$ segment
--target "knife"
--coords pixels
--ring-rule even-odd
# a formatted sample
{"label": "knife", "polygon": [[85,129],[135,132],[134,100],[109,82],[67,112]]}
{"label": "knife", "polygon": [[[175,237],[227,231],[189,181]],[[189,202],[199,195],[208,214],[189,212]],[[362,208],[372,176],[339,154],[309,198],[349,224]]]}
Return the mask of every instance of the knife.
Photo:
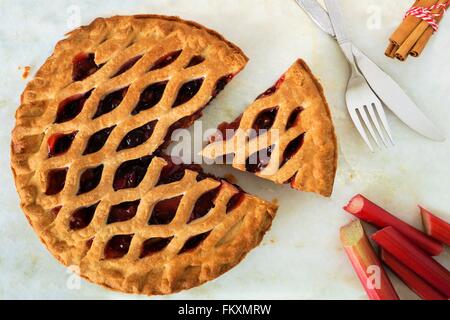
{"label": "knife", "polygon": [[[445,137],[440,132],[434,124],[429,120],[417,106],[407,95],[399,85],[387,74],[373,62],[359,49],[353,45],[353,53],[358,67],[375,93],[394,114],[408,126],[415,131],[432,140],[439,141],[444,141]],[[311,18],[320,28],[331,36],[335,38],[335,33],[329,16],[325,9],[315,0],[295,0],[301,6]]]}

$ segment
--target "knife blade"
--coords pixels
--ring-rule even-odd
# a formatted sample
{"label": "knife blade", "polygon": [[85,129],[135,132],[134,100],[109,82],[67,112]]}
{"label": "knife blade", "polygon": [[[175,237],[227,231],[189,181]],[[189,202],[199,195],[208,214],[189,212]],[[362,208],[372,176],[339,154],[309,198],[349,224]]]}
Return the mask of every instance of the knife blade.
{"label": "knife blade", "polygon": [[[371,87],[387,107],[402,121],[409,127],[423,136],[436,141],[443,141],[446,139],[440,131],[424,114],[420,109],[394,80],[363,53],[360,49],[353,45],[353,54],[359,69],[364,76]],[[312,19],[320,28],[331,36],[335,38],[335,34],[328,14],[324,8],[315,0],[295,0],[299,5]]]}
{"label": "knife blade", "polygon": [[328,15],[334,30],[335,36],[339,44],[341,45],[350,41],[346,31],[344,17],[338,0],[325,0],[325,4],[328,11]]}
{"label": "knife blade", "polygon": [[424,136],[432,140],[439,141],[445,141],[445,137],[440,132],[434,124],[428,119],[411,99],[406,94],[397,83],[364,55],[357,47],[353,52],[356,62],[366,79],[373,90],[391,111],[409,127]]}

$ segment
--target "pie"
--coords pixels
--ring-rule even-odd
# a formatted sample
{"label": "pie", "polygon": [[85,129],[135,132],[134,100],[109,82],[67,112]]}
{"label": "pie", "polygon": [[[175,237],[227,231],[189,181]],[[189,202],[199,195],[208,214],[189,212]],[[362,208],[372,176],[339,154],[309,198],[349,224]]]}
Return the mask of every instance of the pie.
{"label": "pie", "polygon": [[250,172],[279,184],[290,183],[293,188],[308,192],[313,192],[329,197],[332,192],[337,163],[337,150],[335,133],[328,105],[325,99],[322,88],[304,61],[298,60],[289,69],[274,85],[263,93],[236,119],[230,123],[225,122],[219,125],[217,133],[210,138],[210,143],[203,149],[202,153],[205,158],[227,163],[231,162],[234,168]]}
{"label": "pie", "polygon": [[131,293],[166,294],[199,285],[220,275],[239,263],[244,256],[259,243],[270,226],[277,209],[276,205],[248,194],[233,184],[203,172],[199,165],[183,164],[163,154],[175,129],[187,127],[201,115],[202,110],[246,64],[247,59],[240,49],[215,32],[197,24],[174,17],[144,15],[98,18],[89,25],[75,30],[57,44],[53,54],[43,65],[23,92],[12,136],[11,153],[13,173],[23,210],[37,234],[56,258],[66,265],[78,265],[81,276],[109,288]]}

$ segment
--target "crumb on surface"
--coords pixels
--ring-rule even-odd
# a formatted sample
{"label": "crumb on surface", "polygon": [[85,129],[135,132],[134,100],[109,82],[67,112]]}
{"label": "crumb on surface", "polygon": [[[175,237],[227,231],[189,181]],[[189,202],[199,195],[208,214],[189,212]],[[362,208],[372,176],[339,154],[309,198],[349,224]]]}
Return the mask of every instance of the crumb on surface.
{"label": "crumb on surface", "polygon": [[29,66],[25,66],[23,67],[19,66],[18,70],[23,70],[22,77],[24,79],[25,79],[29,76],[31,67]]}

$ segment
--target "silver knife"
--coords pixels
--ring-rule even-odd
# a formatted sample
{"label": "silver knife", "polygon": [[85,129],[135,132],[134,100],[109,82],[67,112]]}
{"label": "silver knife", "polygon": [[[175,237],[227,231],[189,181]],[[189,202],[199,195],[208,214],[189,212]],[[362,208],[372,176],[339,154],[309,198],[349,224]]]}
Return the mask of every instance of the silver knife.
{"label": "silver knife", "polygon": [[[412,129],[424,136],[432,140],[439,141],[444,141],[445,137],[440,132],[434,124],[430,121],[394,80],[373,62],[359,49],[353,45],[353,54],[359,69],[363,74],[369,84],[378,96],[393,113],[401,120]],[[335,33],[328,14],[324,8],[315,0],[295,0],[306,12],[317,25],[324,31],[335,38]]]}

